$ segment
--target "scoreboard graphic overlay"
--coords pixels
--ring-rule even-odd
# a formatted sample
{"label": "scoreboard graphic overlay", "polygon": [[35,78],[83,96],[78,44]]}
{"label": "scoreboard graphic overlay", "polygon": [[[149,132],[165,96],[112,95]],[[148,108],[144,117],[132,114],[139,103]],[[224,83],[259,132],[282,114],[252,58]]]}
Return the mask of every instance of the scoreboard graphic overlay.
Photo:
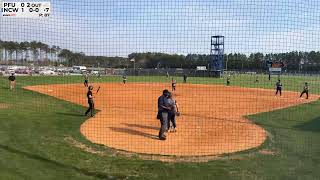
{"label": "scoreboard graphic overlay", "polygon": [[51,12],[51,4],[49,1],[39,2],[32,2],[34,1],[26,2],[14,2],[0,1],[1,7],[1,17],[20,18],[42,18],[49,17]]}

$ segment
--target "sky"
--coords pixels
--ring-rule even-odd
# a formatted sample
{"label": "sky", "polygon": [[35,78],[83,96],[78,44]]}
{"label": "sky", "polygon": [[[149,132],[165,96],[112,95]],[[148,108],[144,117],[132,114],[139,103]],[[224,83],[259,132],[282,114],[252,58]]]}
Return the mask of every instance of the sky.
{"label": "sky", "polygon": [[320,0],[314,0],[107,0],[51,0],[52,9],[50,18],[43,19],[11,18],[0,17],[0,39],[10,41],[41,41],[50,45],[55,45],[78,52],[83,52],[89,55],[110,56],[120,56],[124,57],[133,52],[156,52],[186,54],[193,53],[210,54],[210,38],[214,35],[225,35],[225,53],[232,53],[236,52],[248,54],[253,52],[272,53],[295,51],[320,51]]}

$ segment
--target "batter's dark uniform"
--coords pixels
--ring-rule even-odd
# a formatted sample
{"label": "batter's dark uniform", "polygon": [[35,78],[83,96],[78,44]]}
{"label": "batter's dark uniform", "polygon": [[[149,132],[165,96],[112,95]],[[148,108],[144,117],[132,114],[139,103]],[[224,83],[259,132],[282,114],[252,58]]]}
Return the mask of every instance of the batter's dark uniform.
{"label": "batter's dark uniform", "polygon": [[305,98],[308,99],[309,93],[308,94],[309,88],[307,83],[305,83],[304,89],[301,94],[300,97],[300,98],[304,95],[302,94],[306,94],[307,97]]}
{"label": "batter's dark uniform", "polygon": [[275,95],[279,94],[277,93],[279,92],[281,97],[282,93],[282,84],[279,80],[276,84],[276,91]]}
{"label": "batter's dark uniform", "polygon": [[172,91],[175,91],[176,89],[176,80],[172,80]]}
{"label": "batter's dark uniform", "polygon": [[230,77],[228,75],[227,80],[227,86],[231,85],[230,84]]}
{"label": "batter's dark uniform", "polygon": [[16,80],[15,76],[14,75],[10,75],[12,76],[9,76],[8,80],[12,82]]}
{"label": "batter's dark uniform", "polygon": [[123,84],[126,84],[127,78],[126,76],[121,77],[123,78]]}
{"label": "batter's dark uniform", "polygon": [[15,88],[15,84],[16,78],[13,73],[11,76],[10,75],[8,79],[10,82],[10,90],[14,89]]}
{"label": "batter's dark uniform", "polygon": [[90,111],[91,114],[91,117],[93,117],[94,106],[93,95],[91,90],[90,89],[87,93],[87,95],[88,103],[89,107],[85,113],[86,117]]}

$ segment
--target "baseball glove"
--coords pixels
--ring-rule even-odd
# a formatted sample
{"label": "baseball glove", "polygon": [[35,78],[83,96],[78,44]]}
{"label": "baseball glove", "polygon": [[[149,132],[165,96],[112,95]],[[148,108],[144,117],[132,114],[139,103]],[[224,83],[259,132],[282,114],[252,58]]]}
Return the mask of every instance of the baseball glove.
{"label": "baseball glove", "polygon": [[179,111],[177,113],[176,111],[176,116],[180,116],[181,115]]}

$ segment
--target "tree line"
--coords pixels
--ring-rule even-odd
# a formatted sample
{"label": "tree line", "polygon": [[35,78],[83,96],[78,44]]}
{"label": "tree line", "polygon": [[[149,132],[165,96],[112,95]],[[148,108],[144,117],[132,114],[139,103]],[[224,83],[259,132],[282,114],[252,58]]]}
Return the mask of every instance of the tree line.
{"label": "tree line", "polygon": [[[40,65],[55,65],[62,64],[67,66],[82,65],[91,67],[128,68],[150,68],[154,69],[173,68],[194,69],[198,66],[210,66],[212,57],[208,54],[192,54],[182,55],[151,52],[141,53],[130,53],[127,58],[121,57],[89,56],[82,52],[74,52],[67,49],[63,49],[58,46],[45,44],[45,43],[35,41],[27,42],[28,41],[22,42],[4,41],[0,40],[0,62],[10,64],[21,64],[34,63]],[[240,53],[229,53],[224,56],[225,69],[230,70],[243,70],[262,71],[267,69],[266,65],[267,61],[280,62],[284,62],[286,70],[295,71],[320,71],[320,52],[318,51],[303,52],[299,51],[291,51],[293,52],[281,53],[273,53],[265,54],[257,52],[257,53],[246,54]]]}
{"label": "tree line", "polygon": [[87,56],[82,52],[74,52],[68,49],[63,49],[58,46],[54,45],[51,46],[47,44],[41,42],[33,41],[29,42],[27,41],[23,42],[5,41],[0,40],[0,64],[25,64],[33,63],[39,65],[57,65],[62,64],[66,66],[81,65],[97,67],[101,66],[102,67],[128,67],[129,65],[127,58],[117,57],[91,56]]}
{"label": "tree line", "polygon": [[[291,51],[293,52],[281,53],[271,53],[267,54],[259,53],[252,53],[248,55],[241,53],[231,53],[224,55],[224,68],[228,70],[236,70],[263,71],[267,69],[267,61],[270,61],[284,64],[286,70],[293,71],[320,71],[320,51],[315,51],[305,52]],[[194,69],[198,66],[203,66],[210,67],[212,56],[208,54],[197,54],[179,55],[175,54],[171,55],[162,53],[153,53],[150,52],[146,53],[133,53],[128,55],[129,59],[135,59],[136,67],[141,68],[183,68]]]}
{"label": "tree line", "polygon": [[27,63],[27,61],[32,62],[36,62],[41,63],[39,62],[54,61],[52,60],[59,61],[58,54],[61,50],[62,49],[58,46],[50,46],[44,43],[35,41],[29,42],[26,41],[24,42],[4,41],[0,40],[0,60],[3,64],[3,62],[17,63],[22,64]]}

